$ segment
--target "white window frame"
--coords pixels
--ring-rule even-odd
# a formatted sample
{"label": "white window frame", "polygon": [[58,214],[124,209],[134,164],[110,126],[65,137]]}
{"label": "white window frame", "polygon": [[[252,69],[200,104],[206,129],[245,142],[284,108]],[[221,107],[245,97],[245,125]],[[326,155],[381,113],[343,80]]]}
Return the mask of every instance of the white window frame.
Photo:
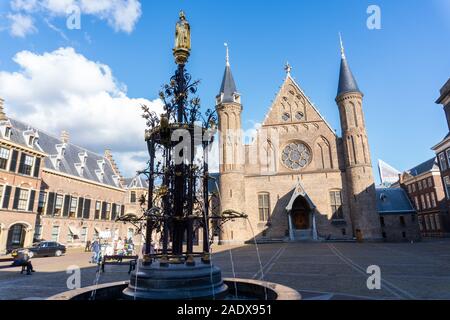
{"label": "white window frame", "polygon": [[[0,147],[0,158],[4,159],[5,161],[6,159],[6,167],[3,169],[0,170],[7,170],[9,166],[10,159],[11,153],[11,149],[6,148],[2,147]],[[4,149],[6,154],[7,152],[7,158],[3,157],[2,156]]]}
{"label": "white window frame", "polygon": [[435,219],[434,215],[430,215],[431,229],[431,230],[435,231],[436,230],[436,226]]}
{"label": "white window frame", "polygon": [[[51,237],[52,241],[57,242],[59,242],[60,230],[61,230],[60,226],[54,225],[52,226]],[[57,228],[58,232],[56,237],[56,241],[53,236],[54,236],[54,228]]]}
{"label": "white window frame", "polygon": [[443,180],[444,180],[444,187],[446,194],[448,200],[450,200],[450,180],[449,176],[445,176]]}
{"label": "white window frame", "polygon": [[[29,204],[31,192],[31,189],[28,189],[20,188],[19,197],[17,203],[17,210],[20,211],[28,211]],[[26,200],[22,199],[21,198],[22,192],[27,192]],[[23,208],[20,206],[21,202],[25,201],[25,208]]]}
{"label": "white window frame", "polygon": [[414,200],[415,199],[416,210],[420,211],[421,210],[420,203],[418,196],[415,196]]}
{"label": "white window frame", "polygon": [[[70,198],[69,211],[69,217],[71,218],[76,218],[77,216],[77,210],[79,205],[78,201],[79,202],[77,197],[72,197]],[[76,203],[73,213],[73,217],[71,215],[73,207],[74,200]]]}
{"label": "white window frame", "polygon": [[[82,242],[85,243],[87,242],[88,234],[89,230],[88,227],[82,227],[80,233],[80,237]],[[84,235],[83,237],[83,232],[81,231],[86,230],[86,233]]]}
{"label": "white window frame", "polygon": [[430,230],[430,219],[428,215],[425,215],[424,218],[425,222],[426,230]]}
{"label": "white window frame", "polygon": [[423,218],[424,217],[420,216],[418,218],[419,223],[419,227],[420,231],[423,231],[424,227],[423,229],[424,226],[423,225],[424,220],[423,222]]}
{"label": "white window frame", "polygon": [[447,149],[445,152],[447,160],[447,168],[449,168],[450,166],[450,149]]}
{"label": "white window frame", "polygon": [[439,214],[435,214],[434,216],[436,225],[436,230],[441,230],[441,227],[440,218]]}
{"label": "white window frame", "polygon": [[430,209],[432,208],[431,204],[431,200],[430,195],[428,192],[426,195],[426,200],[427,208]]}
{"label": "white window frame", "polygon": [[[40,240],[42,239],[43,229],[44,228],[43,224],[39,224],[35,229],[35,234],[33,236],[35,239]],[[37,232],[39,229],[40,227],[40,231],[39,238],[36,237],[37,233]]]}
{"label": "white window frame", "polygon": [[437,206],[436,196],[434,192],[432,192],[431,195],[431,199],[432,207],[434,208],[438,207]]}
{"label": "white window frame", "polygon": [[439,160],[441,171],[446,171],[448,167],[447,158],[445,154],[445,152],[441,152],[443,153],[440,153],[438,157],[439,157]]}

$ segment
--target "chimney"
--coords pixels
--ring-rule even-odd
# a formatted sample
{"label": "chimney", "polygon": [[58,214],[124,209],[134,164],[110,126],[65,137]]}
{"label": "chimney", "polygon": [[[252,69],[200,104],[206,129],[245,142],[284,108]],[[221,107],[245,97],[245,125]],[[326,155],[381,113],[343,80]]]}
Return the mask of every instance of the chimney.
{"label": "chimney", "polygon": [[60,138],[62,142],[67,144],[68,142],[69,144],[70,137],[69,133],[67,131],[63,130],[61,133],[61,134]]}
{"label": "chimney", "polygon": [[0,99],[0,121],[4,121],[8,120],[8,119],[4,111],[4,101],[1,97]]}

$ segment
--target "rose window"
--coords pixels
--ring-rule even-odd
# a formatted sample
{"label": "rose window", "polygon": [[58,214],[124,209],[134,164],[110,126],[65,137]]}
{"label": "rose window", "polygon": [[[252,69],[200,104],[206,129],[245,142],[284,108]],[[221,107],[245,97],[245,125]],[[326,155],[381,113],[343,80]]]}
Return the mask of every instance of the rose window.
{"label": "rose window", "polygon": [[282,161],[285,166],[292,170],[299,170],[305,167],[309,164],[311,157],[311,152],[305,144],[298,142],[289,144],[285,147],[282,153]]}

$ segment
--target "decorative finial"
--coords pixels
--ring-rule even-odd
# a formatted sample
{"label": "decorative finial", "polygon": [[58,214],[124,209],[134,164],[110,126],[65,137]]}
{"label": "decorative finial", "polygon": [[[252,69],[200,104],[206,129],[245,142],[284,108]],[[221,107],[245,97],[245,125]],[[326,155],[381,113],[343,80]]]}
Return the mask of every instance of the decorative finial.
{"label": "decorative finial", "polygon": [[292,68],[290,64],[288,63],[290,62],[286,62],[286,64],[284,70],[286,71],[287,75],[290,75]]}
{"label": "decorative finial", "polygon": [[230,67],[228,66],[230,66],[229,59],[229,48],[227,43],[224,43],[224,45],[226,48],[226,66]]}
{"label": "decorative finial", "polygon": [[341,53],[341,57],[342,59],[346,59],[345,54],[345,53],[342,37],[340,31],[339,33],[340,43]]}

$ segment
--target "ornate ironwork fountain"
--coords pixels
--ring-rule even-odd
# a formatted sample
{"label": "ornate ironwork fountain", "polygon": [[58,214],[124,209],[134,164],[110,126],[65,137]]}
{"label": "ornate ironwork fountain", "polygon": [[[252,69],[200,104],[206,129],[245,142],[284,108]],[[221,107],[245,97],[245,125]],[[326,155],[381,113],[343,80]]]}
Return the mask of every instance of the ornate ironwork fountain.
{"label": "ornate ironwork fountain", "polygon": [[[208,184],[209,186],[208,154],[216,132],[216,118],[214,110],[207,110],[204,116],[200,111],[200,99],[195,95],[199,81],[193,81],[185,67],[191,52],[190,26],[183,12],[180,12],[180,19],[176,25],[175,47],[173,51],[177,69],[169,84],[165,84],[159,95],[164,104],[164,113],[159,117],[145,106],[143,108],[147,126],[145,137],[149,154],[148,168],[139,174],[146,175],[149,183],[147,207],[141,220],[145,220],[145,254],[140,267],[130,276],[133,280],[124,292],[125,296],[142,299],[190,299],[216,297],[220,298],[227,294],[227,287],[223,282],[220,269],[211,265],[210,236],[210,222],[214,220],[219,225],[230,219],[246,218],[245,215],[227,211],[219,215],[210,214]],[[153,252],[151,243],[154,232],[161,236],[162,248],[161,252]],[[194,240],[197,229],[202,231],[202,251],[194,252]],[[131,222],[129,217],[122,217],[118,220]],[[201,157],[196,157],[200,149]]]}
{"label": "ornate ironwork fountain", "polygon": [[[176,27],[176,38],[173,52],[177,66],[175,74],[163,88],[159,95],[164,104],[164,113],[160,116],[143,106],[147,127],[145,135],[149,155],[148,168],[138,173],[147,176],[149,184],[147,199],[142,199],[141,205],[145,207],[142,216],[126,215],[119,217],[117,221],[134,224],[140,232],[145,232],[145,253],[131,274],[130,281],[102,284],[63,293],[48,299],[55,300],[84,300],[88,299],[105,300],[125,299],[142,300],[206,299],[242,298],[247,299],[274,299],[293,300],[300,299],[298,292],[284,286],[263,281],[230,278],[223,279],[219,268],[211,263],[211,247],[214,231],[229,220],[248,218],[245,214],[229,210],[219,213],[211,213],[208,188],[210,177],[208,167],[208,154],[216,133],[216,117],[214,111],[208,110],[203,116],[200,110],[200,98],[190,96],[196,94],[199,81],[193,81],[190,74],[186,72],[185,66],[190,55],[190,26],[182,11]],[[194,251],[194,235],[201,230],[202,234],[202,250]],[[162,243],[161,252],[153,252],[152,247],[153,235],[158,235]],[[202,156],[196,157],[199,152]]]}

